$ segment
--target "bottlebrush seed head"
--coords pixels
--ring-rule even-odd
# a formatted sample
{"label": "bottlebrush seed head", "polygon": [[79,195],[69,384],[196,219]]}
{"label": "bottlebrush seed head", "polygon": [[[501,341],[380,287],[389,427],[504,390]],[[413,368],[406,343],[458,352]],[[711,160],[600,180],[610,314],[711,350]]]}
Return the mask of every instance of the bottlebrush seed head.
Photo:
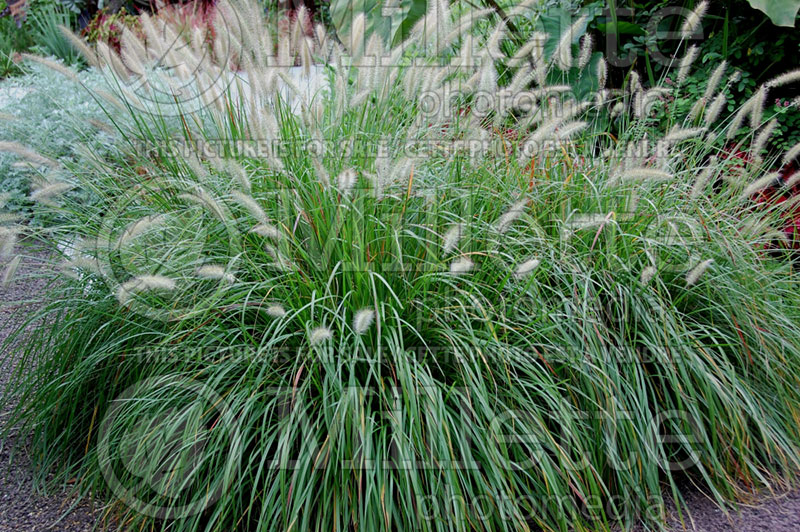
{"label": "bottlebrush seed head", "polygon": [[681,29],[681,35],[683,39],[690,39],[701,26],[702,19],[705,15],[708,8],[708,1],[706,0],[700,2],[685,20]]}
{"label": "bottlebrush seed head", "polygon": [[687,79],[692,66],[698,55],[699,51],[698,47],[696,45],[692,45],[687,51],[680,63],[677,79],[679,84],[683,84]]}
{"label": "bottlebrush seed head", "polygon": [[541,263],[540,259],[536,258],[532,258],[524,262],[517,267],[514,273],[515,277],[519,278],[523,278],[531,274]]}
{"label": "bottlebrush seed head", "polygon": [[236,277],[232,274],[226,271],[225,266],[209,264],[210,265],[204,265],[197,269],[197,275],[201,278],[211,280],[219,280],[230,284],[236,282]]}
{"label": "bottlebrush seed head", "polygon": [[284,308],[281,305],[276,304],[268,306],[265,313],[274,318],[282,318],[287,314]]}
{"label": "bottlebrush seed head", "polygon": [[318,345],[332,338],[332,332],[329,328],[325,327],[317,327],[311,331],[309,338],[311,345]]}
{"label": "bottlebrush seed head", "polygon": [[451,262],[450,267],[450,273],[456,275],[466,274],[472,270],[474,266],[474,264],[469,258],[465,257],[461,257]]}
{"label": "bottlebrush seed head", "polygon": [[714,261],[713,259],[709,259],[699,263],[695,267],[690,270],[686,276],[686,285],[691,286],[695,284],[700,278],[708,269]]}
{"label": "bottlebrush seed head", "polygon": [[514,204],[509,211],[508,211],[500,217],[497,223],[497,229],[501,234],[506,232],[515,221],[523,214],[528,202],[528,199],[523,199]]}
{"label": "bottlebrush seed head", "polygon": [[443,252],[447,254],[451,253],[457,246],[462,234],[462,224],[455,224],[446,232],[443,238]]}
{"label": "bottlebrush seed head", "polygon": [[640,279],[643,284],[648,284],[656,274],[657,272],[656,268],[652,266],[646,266],[642,271]]}
{"label": "bottlebrush seed head", "polygon": [[122,284],[117,291],[117,299],[123,305],[130,301],[131,296],[137,293],[147,291],[164,291],[168,292],[176,290],[176,284],[174,280],[164,276],[156,275],[142,275],[134,278]]}
{"label": "bottlebrush seed head", "polygon": [[9,262],[5,269],[0,283],[3,287],[8,286],[16,274],[16,273],[21,262],[21,256],[17,255]]}
{"label": "bottlebrush seed head", "polygon": [[246,209],[256,220],[266,225],[268,219],[267,215],[255,199],[251,196],[245,193],[238,191],[233,191],[232,195],[236,202]]}
{"label": "bottlebrush seed head", "polygon": [[341,172],[337,178],[337,187],[342,194],[347,194],[352,190],[356,183],[357,179],[357,175],[355,171],[351,169],[347,169]]}
{"label": "bottlebrush seed head", "polygon": [[375,317],[375,310],[371,308],[365,308],[358,311],[355,315],[353,322],[353,328],[357,334],[363,334],[370,328],[374,321]]}

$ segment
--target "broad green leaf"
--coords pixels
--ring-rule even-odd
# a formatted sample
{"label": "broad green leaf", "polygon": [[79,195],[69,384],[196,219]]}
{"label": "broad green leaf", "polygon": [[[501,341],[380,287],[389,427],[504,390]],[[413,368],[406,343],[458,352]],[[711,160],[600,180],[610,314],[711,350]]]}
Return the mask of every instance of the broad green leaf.
{"label": "broad green leaf", "polygon": [[344,43],[348,43],[353,19],[360,13],[364,13],[366,17],[366,24],[365,39],[374,33],[378,34],[386,44],[398,44],[410,29],[425,13],[427,6],[426,0],[332,0],[330,6],[331,18],[339,39]]}
{"label": "broad green leaf", "polygon": [[[562,36],[578,18],[565,10],[558,8],[550,9],[539,18],[540,29],[548,35],[544,48],[545,56],[549,58],[552,56]],[[573,43],[578,43],[581,37],[586,33],[588,25],[591,19],[587,19],[580,27],[578,27],[573,35]]]}
{"label": "broad green leaf", "polygon": [[797,14],[800,9],[800,0],[747,0],[752,7],[765,13],[776,26],[794,27],[796,22]]}

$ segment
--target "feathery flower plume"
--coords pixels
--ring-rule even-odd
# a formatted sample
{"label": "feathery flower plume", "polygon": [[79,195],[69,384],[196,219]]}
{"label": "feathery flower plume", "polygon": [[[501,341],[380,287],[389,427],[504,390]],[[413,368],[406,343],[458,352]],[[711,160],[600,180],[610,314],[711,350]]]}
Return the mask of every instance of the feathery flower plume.
{"label": "feathery flower plume", "polygon": [[74,277],[74,272],[71,270],[80,270],[97,275],[101,275],[101,269],[98,262],[95,258],[88,257],[82,254],[78,254],[63,263],[62,268],[68,275]]}
{"label": "feathery flower plume", "polygon": [[[784,185],[786,189],[791,189],[800,182],[800,172],[796,172],[792,177],[785,181]],[[785,211],[792,207],[798,202],[800,202],[800,196],[796,196],[788,201],[781,204],[781,206]]]}
{"label": "feathery flower plume", "polygon": [[288,73],[283,71],[278,71],[278,75],[292,94],[293,95],[289,95],[292,101],[296,98],[303,110],[307,112],[308,102],[308,93],[302,89]]}
{"label": "feathery flower plume", "polygon": [[31,163],[38,166],[47,166],[53,168],[57,168],[61,165],[56,161],[43,156],[16,142],[0,141],[0,152],[8,152],[16,154]]}
{"label": "feathery flower plume", "polygon": [[692,66],[698,55],[699,50],[696,45],[692,45],[687,51],[680,64],[677,77],[678,84],[683,84],[686,80]]}
{"label": "feathery flower plume", "polygon": [[637,142],[633,141],[629,141],[625,150],[624,162],[625,168],[630,168],[640,166],[645,163],[646,156],[649,152],[649,141],[646,137]]}
{"label": "feathery flower plume", "polygon": [[640,279],[643,284],[648,284],[652,279],[656,275],[657,271],[655,267],[651,265],[649,265],[642,270]]}
{"label": "feathery flower plume", "polygon": [[450,269],[450,273],[457,275],[464,274],[469,272],[474,268],[474,264],[469,258],[465,257],[461,257],[451,262]]}
{"label": "feathery flower plume", "polygon": [[633,104],[634,114],[636,118],[643,118],[645,114],[644,94],[643,91],[638,91],[634,93],[634,99]]}
{"label": "feathery flower plume", "polygon": [[454,224],[448,230],[445,234],[443,238],[443,245],[442,245],[444,254],[448,254],[452,252],[456,247],[462,235],[462,224]]}
{"label": "feathery flower plume", "polygon": [[663,138],[664,141],[671,144],[700,136],[706,132],[706,128],[702,127],[694,128],[683,128],[675,127],[670,133]]}
{"label": "feathery flower plume", "polygon": [[210,175],[208,170],[201,161],[199,153],[193,151],[183,159],[183,163],[193,172],[184,174],[191,179],[202,178],[204,179]]}
{"label": "feathery flower plume", "polygon": [[498,232],[502,234],[506,232],[510,227],[523,213],[528,203],[528,199],[524,199],[517,202],[505,213],[498,219],[496,226]]}
{"label": "feathery flower plume", "polygon": [[707,185],[717,169],[716,165],[717,159],[714,155],[709,160],[709,166],[700,173],[693,186],[690,196],[692,198],[698,198],[702,192],[703,193]]}
{"label": "feathery flower plume", "polygon": [[608,69],[606,60],[602,57],[598,60],[597,71],[598,85],[601,89],[605,87],[607,80],[607,73]]}
{"label": "feathery flower plume", "polygon": [[640,167],[627,170],[619,175],[618,179],[624,182],[627,181],[644,181],[642,180],[663,181],[672,180],[674,176],[666,172],[651,168]]}
{"label": "feathery flower plume", "polygon": [[87,61],[90,66],[99,67],[100,64],[94,51],[87,44],[83,39],[77,36],[69,29],[63,26],[59,26],[59,30],[63,36],[64,36],[69,40],[73,47],[75,47]]}
{"label": "feathery flower plume", "polygon": [[630,72],[628,80],[628,87],[631,94],[635,94],[643,90],[639,74],[635,70]]}
{"label": "feathery flower plume", "polygon": [[313,60],[311,51],[312,43],[311,39],[307,38],[303,38],[301,46],[301,63],[303,70],[303,75],[307,80],[310,76],[310,72],[313,65]]}
{"label": "feathery flower plume", "polygon": [[120,236],[115,247],[117,249],[124,247],[127,243],[156,226],[162,223],[165,219],[167,215],[162,214],[158,215],[150,215],[129,224]]}
{"label": "feathery flower plume", "polygon": [[34,201],[37,201],[44,204],[48,204],[53,205],[52,200],[57,196],[73,188],[72,185],[65,183],[51,183],[36,190],[30,194],[29,198]]}
{"label": "feathery flower plume", "polygon": [[558,127],[556,133],[556,137],[560,140],[565,140],[582,131],[588,127],[589,123],[585,121],[573,121]]}
{"label": "feathery flower plume", "polygon": [[371,308],[364,308],[357,312],[353,320],[353,329],[358,334],[363,334],[370,328],[374,321],[375,317],[375,310]]}
{"label": "feathery flower plume", "polygon": [[310,334],[309,340],[311,345],[317,345],[329,340],[332,338],[332,332],[329,328],[325,327],[317,327],[312,330]]}
{"label": "feathery flower plume", "polygon": [[99,96],[104,100],[112,105],[117,108],[117,110],[128,112],[129,110],[119,99],[109,92],[101,89],[94,89],[93,92]]}
{"label": "feathery flower plume", "polygon": [[585,25],[588,19],[588,15],[583,15],[574,23],[567,30],[561,37],[553,55],[556,59],[558,67],[563,71],[569,70],[573,64],[573,55],[572,48],[574,37],[577,32],[579,27]]}
{"label": "feathery flower plume", "polygon": [[438,40],[435,52],[441,52],[444,42],[440,37],[448,35],[451,29],[450,26],[451,16],[448,0],[429,0],[426,14],[421,21],[423,24],[423,31],[420,36],[425,44],[433,37]]}
{"label": "feathery flower plume", "polygon": [[342,171],[337,178],[337,187],[342,194],[346,194],[350,192],[355,185],[357,180],[357,176],[356,172],[352,169],[347,169]]}
{"label": "feathery flower plume", "polygon": [[0,227],[0,258],[4,258],[9,256],[12,254],[17,242],[17,230],[5,227]]}
{"label": "feathery flower plume", "polygon": [[779,87],[799,81],[800,81],[800,69],[796,69],[778,76],[768,81],[765,85],[772,88]]}
{"label": "feathery flower plume", "polygon": [[198,268],[196,273],[201,278],[211,280],[220,280],[230,284],[236,282],[236,277],[232,274],[226,271],[224,266],[213,264],[207,264]]}
{"label": "feathery flower plume", "polygon": [[20,54],[22,58],[39,63],[48,68],[66,77],[75,82],[80,83],[80,79],[74,71],[60,63],[34,54],[23,53]]}
{"label": "feathery flower plume", "polygon": [[281,238],[282,234],[280,230],[275,226],[268,223],[263,223],[255,226],[249,231],[264,237],[276,240]]}
{"label": "feathery flower plume", "polygon": [[21,256],[17,255],[12,259],[6,267],[3,275],[1,283],[3,287],[8,286],[11,281],[14,277],[16,273],[21,262]]}
{"label": "feathery flower plume", "polygon": [[763,189],[777,183],[781,183],[781,176],[780,172],[773,172],[775,173],[770,173],[760,178],[745,188],[740,197],[740,199],[745,200],[749,198],[754,194]]}
{"label": "feathery flower plume", "polygon": [[500,48],[500,43],[505,36],[507,31],[507,26],[505,22],[501,20],[495,27],[485,45],[485,49],[488,53],[493,62],[501,59],[505,59],[505,55]]}
{"label": "feathery flower plume", "polygon": [[541,263],[540,259],[536,258],[532,258],[524,262],[517,267],[514,272],[514,276],[518,278],[523,278],[527,276],[537,268]]}
{"label": "feathery flower plume", "polygon": [[319,160],[315,155],[311,157],[312,164],[314,167],[316,176],[323,185],[326,188],[330,186],[330,178],[327,171]]}
{"label": "feathery flower plume", "polygon": [[310,23],[310,19],[307,8],[302,4],[295,12],[294,22],[291,33],[291,42],[294,48],[298,47],[305,36],[306,28]]}
{"label": "feathery flower plume", "polygon": [[778,124],[777,119],[773,119],[768,123],[756,137],[751,147],[751,153],[754,155],[756,164],[763,162],[762,152]]}
{"label": "feathery flower plume", "polygon": [[281,305],[276,304],[268,306],[266,310],[268,315],[274,318],[282,318],[287,314],[284,308]]}
{"label": "feathery flower plume", "polygon": [[269,265],[281,271],[289,271],[294,269],[294,264],[279,250],[272,246],[266,245],[265,249],[272,259],[273,259],[274,263]]}
{"label": "feathery flower plume", "polygon": [[124,283],[118,288],[116,296],[119,302],[124,305],[129,302],[132,296],[140,292],[147,291],[174,291],[176,287],[175,281],[167,277],[158,275],[143,275],[134,278]]}
{"label": "feathery flower plume", "polygon": [[524,64],[529,63],[532,58],[535,62],[540,61],[543,56],[543,50],[544,44],[547,39],[547,35],[542,33],[534,32],[528,42],[518,49],[516,53],[511,58],[508,63],[509,66],[514,68],[522,66]]}
{"label": "feathery flower plume", "polygon": [[147,70],[144,64],[147,59],[147,52],[145,47],[141,40],[127,27],[123,27],[121,41],[120,39],[121,49],[121,59],[128,69],[137,76],[145,76]]}
{"label": "feathery flower plume", "polygon": [[753,103],[750,116],[750,125],[752,128],[756,128],[760,127],[763,119],[763,114],[768,92],[768,88],[762,85],[752,98]]}
{"label": "feathery flower plume", "polygon": [[578,63],[577,65],[579,69],[583,69],[588,64],[592,54],[593,50],[593,39],[591,35],[587,33],[581,40],[581,46],[578,59]]}
{"label": "feathery flower plume", "polygon": [[[540,149],[543,142],[552,139],[554,132],[561,124],[584,111],[590,105],[589,101],[579,105],[572,105],[563,109],[552,118],[541,124],[529,138],[524,143],[520,152],[520,157],[525,157],[531,154],[533,150]],[[538,120],[538,113],[531,113],[530,120]]]}
{"label": "feathery flower plume", "polygon": [[610,91],[607,89],[601,89],[595,93],[595,104],[594,104],[596,108],[600,108],[605,107]]}
{"label": "feathery flower plume", "polygon": [[115,77],[124,82],[128,81],[128,70],[115,51],[110,48],[104,41],[97,41],[96,46],[97,52],[102,61],[101,62],[103,66],[110,67],[111,71]]}
{"label": "feathery flower plume", "polygon": [[723,60],[715,69],[710,77],[703,96],[706,101],[711,101],[712,97],[717,90],[728,66],[727,61]]}
{"label": "feathery flower plume", "polygon": [[687,273],[686,278],[686,285],[690,286],[694,285],[707,270],[711,265],[714,262],[712,258],[699,263]]}
{"label": "feathery flower plume", "polygon": [[266,225],[268,219],[267,215],[255,199],[249,195],[235,190],[232,195],[236,202],[246,209],[256,220]]}
{"label": "feathery flower plume", "polygon": [[508,94],[512,95],[516,95],[523,91],[527,90],[530,83],[535,79],[536,73],[530,66],[526,64],[519,68],[517,70],[508,86],[507,85]]}
{"label": "feathery flower plume", "polygon": [[492,61],[486,60],[483,67],[478,72],[478,92],[485,94],[493,94],[497,88],[497,73],[495,65]]}
{"label": "feathery flower plume", "polygon": [[353,56],[354,63],[357,64],[357,60],[361,58],[365,44],[366,18],[365,14],[363,12],[359,12],[352,20],[350,38],[348,43],[350,51]]}
{"label": "feathery flower plume", "polygon": [[226,220],[225,212],[214,198],[202,187],[196,184],[191,192],[178,194],[177,198],[189,201],[205,207],[211,211],[219,220]]}
{"label": "feathery flower plume", "polygon": [[107,123],[96,119],[91,118],[87,120],[89,124],[99,130],[107,134],[112,136],[116,135],[117,131],[114,127]]}
{"label": "feathery flower plume", "polygon": [[688,119],[693,123],[700,114],[702,110],[706,108],[707,101],[704,97],[700,97],[702,98],[697,99],[693,105],[688,115]]}
{"label": "feathery flower plume", "polygon": [[791,148],[786,152],[783,158],[783,165],[788,165],[796,160],[800,157],[800,143],[797,143]]}
{"label": "feathery flower plume", "polygon": [[708,8],[708,0],[702,0],[687,17],[684,22],[681,29],[681,37],[684,39],[690,39],[701,26],[701,22]]}
{"label": "feathery flower plume", "polygon": [[18,214],[10,213],[6,213],[0,212],[0,224],[7,223],[15,223],[19,222],[22,218],[22,216]]}
{"label": "feathery flower plume", "polygon": [[611,220],[611,212],[607,215],[598,214],[586,215],[579,215],[575,217],[567,223],[568,228],[563,229],[563,234],[568,237],[574,234],[578,231],[605,225]]}
{"label": "feathery flower plume", "polygon": [[252,187],[249,177],[245,169],[235,161],[231,160],[223,164],[223,170],[231,174],[245,193],[251,193]]}
{"label": "feathery flower plume", "polygon": [[741,106],[741,107],[734,116],[727,130],[726,140],[732,140],[744,124],[744,120],[751,114],[754,103],[753,97],[751,98]]}
{"label": "feathery flower plume", "polygon": [[705,127],[710,128],[712,124],[716,122],[720,115],[727,100],[726,96],[724,92],[720,92],[714,99],[710,106],[707,107],[704,118]]}

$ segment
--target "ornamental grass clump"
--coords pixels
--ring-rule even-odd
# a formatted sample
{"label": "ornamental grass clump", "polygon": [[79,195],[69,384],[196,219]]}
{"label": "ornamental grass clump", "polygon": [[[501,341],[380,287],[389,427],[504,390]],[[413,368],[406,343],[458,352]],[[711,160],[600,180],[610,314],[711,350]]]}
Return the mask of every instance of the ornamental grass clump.
{"label": "ornamental grass clump", "polygon": [[[147,40],[123,34],[121,56],[102,48],[88,59],[108,76],[110,89],[97,94],[118,134],[118,148],[80,167],[68,163],[48,173],[49,183],[91,189],[93,202],[79,203],[77,195],[49,193],[42,209],[57,211],[59,224],[42,230],[4,224],[20,237],[5,262],[26,253],[31,241],[50,247],[58,268],[46,271],[55,295],[34,317],[41,329],[21,343],[12,423],[30,438],[37,470],[108,501],[105,524],[122,529],[217,530],[591,530],[663,522],[665,493],[680,500],[679,487],[687,477],[722,505],[758,488],[784,487],[800,465],[800,309],[796,275],[774,231],[789,206],[756,207],[748,194],[775,158],[735,165],[712,148],[749,114],[703,129],[704,116],[675,117],[670,131],[653,129],[641,86],[605,90],[602,58],[582,50],[574,29],[508,50],[508,24],[473,35],[468,13],[453,21],[446,2],[436,2],[399,48],[366,35],[363,14],[355,17],[347,49],[320,29],[293,28],[290,38],[273,44],[257,4],[221,2],[213,47],[198,35],[171,49],[177,29],[143,18]],[[595,88],[581,94],[564,84],[578,76]],[[759,132],[738,132],[741,147],[757,141]],[[525,96],[508,106],[508,80]],[[169,86],[179,88],[170,102],[158,93]]]}

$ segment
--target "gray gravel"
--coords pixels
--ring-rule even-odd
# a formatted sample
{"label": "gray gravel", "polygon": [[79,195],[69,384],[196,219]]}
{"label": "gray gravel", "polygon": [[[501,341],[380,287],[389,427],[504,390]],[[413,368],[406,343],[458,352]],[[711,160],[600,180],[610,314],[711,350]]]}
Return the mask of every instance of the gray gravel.
{"label": "gray gravel", "polygon": [[[12,462],[8,449],[16,442],[12,439],[0,442],[0,532],[36,532],[40,531],[83,532],[92,530],[98,515],[85,500],[70,512],[75,500],[67,493],[37,493],[34,488],[30,462],[24,453],[16,453]],[[768,497],[747,505],[740,505],[738,512],[728,516],[711,501],[696,491],[687,490],[685,496],[692,517],[684,516],[685,527],[675,515],[670,520],[670,531],[718,532],[800,532],[800,490],[791,491],[779,497]],[[33,259],[27,259],[20,268],[18,281],[5,288],[0,287],[0,342],[18,325],[36,304],[34,300],[41,294],[44,283],[30,274],[43,267]],[[13,369],[14,360],[3,363],[4,354],[0,354],[0,391],[7,385],[9,374]],[[0,411],[0,425],[4,425],[9,411],[7,407]]]}
{"label": "gray gravel", "polygon": [[670,530],[675,531],[687,530],[695,532],[796,532],[800,531],[800,490],[795,490],[778,497],[769,497],[754,501],[750,504],[740,504],[737,512],[726,517],[723,511],[713,502],[696,491],[684,495],[692,518],[685,516],[685,529],[676,518],[670,520]]}
{"label": "gray gravel", "polygon": [[[92,530],[96,519],[86,500],[69,512],[75,501],[68,493],[36,493],[34,482],[30,461],[25,453],[17,451],[12,458],[11,453],[17,441],[15,436],[0,442],[0,532],[83,532]],[[19,281],[10,283],[8,287],[0,287],[0,343],[24,321],[25,317],[36,305],[35,300],[41,293],[44,286],[43,280],[29,277],[39,267],[33,258],[23,262],[18,271]],[[0,353],[0,392],[5,389],[16,361],[12,359],[6,359],[5,353]],[[11,405],[2,405],[0,412],[0,425],[5,426]]]}

